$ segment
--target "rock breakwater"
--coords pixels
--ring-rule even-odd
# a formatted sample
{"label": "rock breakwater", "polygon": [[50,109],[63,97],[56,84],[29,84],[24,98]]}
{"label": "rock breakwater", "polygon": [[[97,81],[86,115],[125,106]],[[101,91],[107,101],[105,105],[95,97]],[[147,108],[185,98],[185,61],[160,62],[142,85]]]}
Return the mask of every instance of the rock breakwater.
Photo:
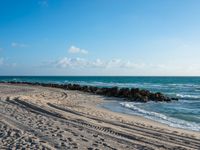
{"label": "rock breakwater", "polygon": [[35,83],[29,82],[5,82],[3,83],[17,84],[21,84],[36,85],[40,86],[49,87],[59,88],[67,90],[74,90],[81,91],[94,94],[112,97],[117,97],[126,99],[127,101],[144,102],[152,101],[161,102],[169,102],[172,100],[179,100],[176,98],[172,98],[165,95],[159,92],[154,93],[147,90],[136,88],[129,88],[107,87],[102,87],[90,86],[75,84],[59,84],[49,83],[45,83],[33,82]]}

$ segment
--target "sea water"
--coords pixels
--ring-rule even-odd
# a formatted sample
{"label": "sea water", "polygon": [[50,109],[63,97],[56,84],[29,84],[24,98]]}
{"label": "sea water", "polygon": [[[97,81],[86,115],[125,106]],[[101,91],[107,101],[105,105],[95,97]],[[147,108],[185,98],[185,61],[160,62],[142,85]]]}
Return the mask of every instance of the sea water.
{"label": "sea water", "polygon": [[200,131],[200,77],[128,77],[102,76],[104,77],[92,76],[85,77],[79,76],[24,76],[26,77],[18,76],[1,76],[0,81],[26,81],[31,82],[54,83],[62,84],[69,83],[75,83],[85,85],[90,85],[102,87],[111,87],[115,86],[122,87],[147,89],[153,92],[161,92],[169,96],[180,98],[178,101],[173,101],[169,103],[161,102],[136,103],[134,102],[119,101],[102,104],[101,106],[110,110],[131,115],[137,115],[163,123],[173,127],[182,128],[190,130]]}

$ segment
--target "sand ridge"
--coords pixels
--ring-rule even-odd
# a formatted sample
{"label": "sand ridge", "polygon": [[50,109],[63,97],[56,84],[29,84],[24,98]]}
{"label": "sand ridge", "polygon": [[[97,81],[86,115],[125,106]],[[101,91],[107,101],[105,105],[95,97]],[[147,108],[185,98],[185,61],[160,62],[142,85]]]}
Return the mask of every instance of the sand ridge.
{"label": "sand ridge", "polygon": [[13,148],[48,149],[105,149],[200,149],[200,133],[173,128],[136,116],[130,116],[109,111],[102,108],[97,108],[96,105],[107,101],[112,101],[112,98],[103,97],[76,91],[68,91],[59,89],[35,86],[4,84],[0,84],[0,148]]}

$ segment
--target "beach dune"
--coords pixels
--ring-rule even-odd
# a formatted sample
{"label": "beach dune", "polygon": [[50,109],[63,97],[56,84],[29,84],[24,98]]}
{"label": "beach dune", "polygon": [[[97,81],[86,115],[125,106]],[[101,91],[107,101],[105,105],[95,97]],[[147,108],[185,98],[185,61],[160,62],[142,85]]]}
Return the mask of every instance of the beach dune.
{"label": "beach dune", "polygon": [[200,133],[181,129],[174,128],[141,117],[122,114],[114,112],[98,107],[96,105],[106,102],[114,100],[112,97],[107,97],[85,93],[78,91],[63,90],[61,89],[37,86],[23,85],[16,85],[5,83],[0,83],[0,149],[72,149],[78,149],[82,150],[86,149],[90,150],[107,149],[115,150],[116,149],[145,149],[149,150],[154,149],[200,149]]}

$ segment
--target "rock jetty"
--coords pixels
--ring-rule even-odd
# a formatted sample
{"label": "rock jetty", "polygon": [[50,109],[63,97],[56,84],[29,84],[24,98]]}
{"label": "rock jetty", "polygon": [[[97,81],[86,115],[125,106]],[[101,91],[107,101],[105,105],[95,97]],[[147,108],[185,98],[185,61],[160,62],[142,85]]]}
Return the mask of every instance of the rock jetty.
{"label": "rock jetty", "polygon": [[161,102],[169,102],[173,100],[179,100],[176,98],[171,98],[159,92],[155,93],[151,92],[147,90],[136,88],[129,88],[107,87],[100,87],[90,86],[75,84],[59,84],[49,83],[45,83],[33,82],[35,83],[29,82],[14,82],[10,81],[12,82],[4,82],[2,83],[19,84],[36,85],[40,86],[49,87],[59,88],[67,90],[74,90],[86,92],[95,94],[100,95],[112,97],[116,97],[123,98],[128,101],[137,102],[146,102],[150,101]]}

